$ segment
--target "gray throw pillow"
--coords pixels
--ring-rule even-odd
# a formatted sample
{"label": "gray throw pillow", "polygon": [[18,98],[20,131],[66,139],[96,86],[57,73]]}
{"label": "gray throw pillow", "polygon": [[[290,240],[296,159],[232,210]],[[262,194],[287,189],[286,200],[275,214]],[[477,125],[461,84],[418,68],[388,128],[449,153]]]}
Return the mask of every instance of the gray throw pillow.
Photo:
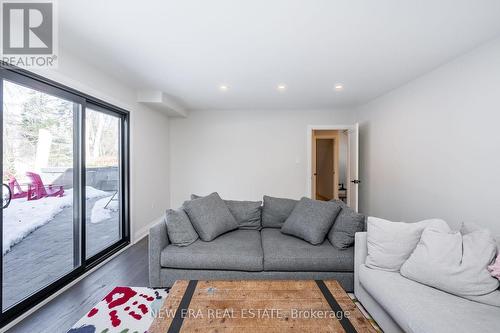
{"label": "gray throw pillow", "polygon": [[300,238],[314,245],[323,243],[328,232],[332,226],[336,217],[341,210],[341,206],[335,202],[330,202],[314,200],[309,198],[303,197],[296,206],[286,221],[281,229],[281,233],[292,235]]}
{"label": "gray throw pillow", "polygon": [[198,239],[198,235],[193,227],[189,218],[183,209],[176,210],[168,209],[165,216],[165,220],[167,227],[167,233],[171,244],[179,246],[187,246],[193,243]]}
{"label": "gray throw pillow", "polygon": [[298,202],[297,200],[264,196],[263,200],[262,215],[262,227],[267,228],[281,228],[283,224],[290,215],[294,209]]}
{"label": "gray throw pillow", "polygon": [[216,192],[215,192],[205,197],[196,199],[185,202],[183,207],[190,219],[192,224],[199,236],[204,241],[211,241],[220,235],[227,232],[238,228],[238,225],[235,219],[224,202]]}
{"label": "gray throw pillow", "polygon": [[[261,230],[261,210],[262,201],[245,201],[227,200],[223,200],[227,206],[229,210],[236,220],[240,229],[253,230]],[[192,194],[190,199],[197,199],[201,197],[197,195]]]}
{"label": "gray throw pillow", "polygon": [[364,215],[357,213],[340,200],[333,200],[330,202],[336,202],[343,208],[334,222],[333,226],[328,234],[328,239],[333,246],[339,249],[344,249],[353,245],[354,241],[355,233],[365,230],[365,222],[366,218]]}

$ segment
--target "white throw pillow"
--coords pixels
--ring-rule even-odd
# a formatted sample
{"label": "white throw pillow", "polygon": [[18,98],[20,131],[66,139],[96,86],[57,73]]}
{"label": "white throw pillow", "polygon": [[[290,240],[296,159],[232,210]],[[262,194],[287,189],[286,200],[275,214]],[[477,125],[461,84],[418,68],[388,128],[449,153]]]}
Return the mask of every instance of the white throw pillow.
{"label": "white throw pillow", "polygon": [[465,298],[492,305],[500,306],[500,292],[496,290],[499,286],[499,281],[489,274],[487,267],[494,259],[496,255],[496,243],[490,232],[484,229],[462,234],[461,232],[445,232],[427,227],[422,234],[421,239],[410,257],[401,267],[401,275],[410,279]]}
{"label": "white throw pillow", "polygon": [[365,265],[371,268],[389,271],[399,271],[402,265],[409,257],[415,248],[424,229],[430,226],[439,230],[450,231],[448,224],[444,221],[440,219],[430,219],[415,223],[395,222],[373,217],[368,217],[367,228],[367,246],[368,254]]}

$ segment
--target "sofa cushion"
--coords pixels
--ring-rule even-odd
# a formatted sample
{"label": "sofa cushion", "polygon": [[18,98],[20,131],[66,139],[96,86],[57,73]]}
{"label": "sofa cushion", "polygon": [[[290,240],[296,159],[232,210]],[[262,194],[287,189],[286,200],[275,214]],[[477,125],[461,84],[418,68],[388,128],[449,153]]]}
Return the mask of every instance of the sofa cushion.
{"label": "sofa cushion", "polygon": [[220,236],[211,242],[206,242],[199,240],[188,246],[184,247],[180,247],[169,245],[161,252],[161,266],[169,268],[219,270],[263,271],[263,254],[261,242],[260,232],[253,230],[236,230]]}
{"label": "sofa cushion", "polygon": [[387,270],[388,271],[399,271],[401,266],[409,257],[415,248],[425,227],[432,227],[438,230],[449,231],[451,230],[445,221],[438,219],[432,219],[414,223],[395,222],[373,217],[368,217],[367,234],[367,245],[368,255],[366,259],[366,265],[371,268]]}
{"label": "sofa cushion", "polygon": [[428,227],[423,232],[420,240],[410,257],[401,267],[401,275],[413,280],[450,293],[459,296],[491,305],[500,306],[499,281],[489,274],[487,267],[494,259],[497,251],[495,241],[487,229],[478,230],[463,234],[459,231],[451,232],[441,232]]}
{"label": "sofa cushion", "polygon": [[280,232],[298,237],[314,245],[322,244],[325,239],[326,235],[332,226],[334,221],[341,209],[341,207],[338,203],[314,200],[309,198],[303,197],[296,205],[289,217],[285,220]]}
{"label": "sofa cushion", "polygon": [[[261,230],[261,223],[262,201],[247,201],[227,200],[223,200],[229,210],[236,220],[238,225],[239,229],[252,230]],[[197,195],[192,194],[190,199],[197,199],[201,197]]]}
{"label": "sofa cushion", "polygon": [[215,192],[202,198],[186,201],[183,206],[192,223],[200,238],[204,241],[210,241],[224,233],[238,228],[238,224],[226,205],[217,193]]}
{"label": "sofa cushion", "polygon": [[398,324],[405,332],[423,333],[481,332],[486,333],[498,332],[500,325],[500,317],[498,307],[491,306],[464,299],[410,280],[403,277],[397,272],[390,272],[374,269],[361,265],[359,269],[359,281],[365,289]]}
{"label": "sofa cushion", "polygon": [[341,249],[347,248],[353,245],[356,232],[360,232],[364,230],[366,217],[363,215],[358,213],[348,206],[343,202],[339,200],[332,200],[338,203],[343,208],[336,218],[333,225],[328,234],[328,239],[334,247]]}
{"label": "sofa cushion", "polygon": [[186,246],[191,244],[198,239],[198,235],[194,229],[189,218],[183,209],[176,210],[168,209],[165,215],[165,220],[167,227],[167,231],[168,237],[170,241],[173,245],[180,246]]}
{"label": "sofa cushion", "polygon": [[298,238],[281,233],[279,229],[271,228],[264,228],[261,232],[264,255],[264,270],[269,271],[310,271],[333,272],[341,271],[352,272],[354,265],[354,247],[344,250],[335,249],[326,239],[321,245],[313,245]]}
{"label": "sofa cushion", "polygon": [[263,200],[262,215],[262,227],[267,228],[281,228],[286,219],[289,217],[299,200],[288,199],[284,198],[277,198],[268,196],[264,196]]}

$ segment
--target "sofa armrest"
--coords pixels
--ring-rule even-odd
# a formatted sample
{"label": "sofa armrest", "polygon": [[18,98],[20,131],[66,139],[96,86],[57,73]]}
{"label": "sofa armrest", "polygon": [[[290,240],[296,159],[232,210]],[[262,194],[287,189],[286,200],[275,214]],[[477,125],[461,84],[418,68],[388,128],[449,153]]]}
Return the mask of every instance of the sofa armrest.
{"label": "sofa armrest", "polygon": [[354,289],[355,295],[358,288],[359,290],[359,267],[365,263],[367,255],[367,232],[357,232],[355,235],[355,246],[354,269]]}
{"label": "sofa armrest", "polygon": [[166,224],[163,217],[158,219],[156,223],[149,229],[149,279],[150,287],[161,287],[160,274],[161,265],[160,260],[161,252],[169,243]]}

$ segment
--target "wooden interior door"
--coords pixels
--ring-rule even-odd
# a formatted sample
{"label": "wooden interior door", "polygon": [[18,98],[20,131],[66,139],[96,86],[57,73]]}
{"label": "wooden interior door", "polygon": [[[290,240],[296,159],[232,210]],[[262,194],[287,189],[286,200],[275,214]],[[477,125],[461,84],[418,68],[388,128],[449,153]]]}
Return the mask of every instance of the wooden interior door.
{"label": "wooden interior door", "polygon": [[316,138],[316,174],[315,172],[316,179],[316,199],[328,201],[334,198],[334,139],[326,138]]}
{"label": "wooden interior door", "polygon": [[339,138],[337,130],[313,130],[312,151],[312,169],[313,173],[312,178],[312,190],[313,198],[317,200],[323,200],[327,201],[333,199],[338,199],[339,175],[338,169],[339,165]]}

